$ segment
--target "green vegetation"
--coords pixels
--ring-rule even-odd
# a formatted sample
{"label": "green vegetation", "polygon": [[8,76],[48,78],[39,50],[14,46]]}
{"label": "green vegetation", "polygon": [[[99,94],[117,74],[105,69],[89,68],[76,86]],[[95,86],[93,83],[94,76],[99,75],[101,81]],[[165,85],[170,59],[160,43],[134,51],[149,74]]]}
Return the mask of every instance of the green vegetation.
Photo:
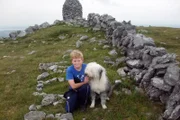
{"label": "green vegetation", "polygon": [[148,33],[143,33],[145,36],[153,38],[157,47],[163,47],[167,49],[168,53],[176,53],[177,57],[177,60],[180,61],[180,51],[179,53],[180,49],[180,29],[178,28],[162,27],[137,27],[137,31],[142,30],[146,30],[147,32]]}
{"label": "green vegetation", "polygon": [[[70,65],[71,63],[68,57],[63,57],[66,51],[70,49],[76,49],[75,45],[76,41],[81,37],[77,36],[80,34],[89,36],[89,38],[96,37],[97,40],[96,43],[89,43],[88,40],[83,42],[83,46],[79,48],[84,54],[86,64],[87,63],[92,61],[96,61],[105,67],[107,71],[107,74],[110,79],[112,84],[116,80],[121,78],[116,71],[120,66],[115,67],[108,65],[103,62],[104,56],[108,56],[108,52],[112,49],[102,49],[103,45],[98,45],[98,40],[104,39],[104,32],[91,32],[93,31],[86,32],[88,28],[70,27],[66,25],[57,25],[46,29],[42,29],[32,34],[30,34],[22,38],[17,39],[18,43],[11,41],[7,41],[3,44],[0,44],[0,93],[1,91],[0,98],[1,103],[0,106],[0,120],[22,120],[25,114],[30,111],[28,109],[31,104],[40,104],[42,98],[31,95],[36,91],[37,79],[36,81],[37,76],[42,73],[38,69],[39,63],[46,63],[63,61],[67,61],[69,62],[63,65]],[[127,77],[123,82],[118,89],[120,91],[118,95],[113,94],[111,98],[107,103],[108,109],[104,111],[101,107],[99,103],[94,110],[89,108],[88,107],[87,112],[82,112],[81,110],[77,110],[74,114],[74,120],[80,120],[84,117],[88,120],[133,120],[156,120],[162,112],[162,106],[149,100],[147,96],[136,92],[134,82]],[[180,37],[178,33],[180,33],[180,29],[168,28],[146,27],[139,27],[136,29],[144,29],[148,31],[145,35],[153,38],[158,46],[162,46],[168,49],[169,52],[174,52],[179,55],[178,50],[179,52],[180,46],[179,41]],[[43,91],[47,93],[62,94],[66,91],[68,87],[68,83],[66,81],[61,83],[59,82],[49,84],[44,87]],[[51,106],[40,108],[47,113],[65,113],[64,107],[65,103],[55,106],[51,105]],[[120,90],[125,87],[132,91],[132,95],[127,95]],[[60,74],[54,74],[50,76],[57,77],[65,77],[65,73]],[[62,35],[67,37],[61,41],[58,37]],[[31,55],[27,54],[33,51],[37,51]],[[14,71],[12,70],[16,71],[8,75],[8,72]],[[98,50],[94,50],[95,47]],[[179,56],[178,58],[180,60]]]}

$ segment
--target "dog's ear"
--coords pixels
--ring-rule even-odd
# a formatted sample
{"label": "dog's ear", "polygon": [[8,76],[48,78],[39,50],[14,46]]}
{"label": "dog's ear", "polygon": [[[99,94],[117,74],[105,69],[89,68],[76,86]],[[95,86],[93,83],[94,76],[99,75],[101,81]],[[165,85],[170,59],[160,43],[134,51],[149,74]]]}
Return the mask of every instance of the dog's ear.
{"label": "dog's ear", "polygon": [[102,75],[103,69],[99,69],[99,80],[100,80]]}

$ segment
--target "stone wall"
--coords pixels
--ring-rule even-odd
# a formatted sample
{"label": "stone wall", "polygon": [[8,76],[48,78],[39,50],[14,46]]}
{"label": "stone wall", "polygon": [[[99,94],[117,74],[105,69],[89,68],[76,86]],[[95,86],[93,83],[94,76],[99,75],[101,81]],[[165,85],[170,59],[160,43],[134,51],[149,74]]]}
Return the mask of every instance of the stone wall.
{"label": "stone wall", "polygon": [[180,117],[180,70],[178,66],[178,62],[176,60],[176,55],[174,54],[167,53],[166,49],[162,47],[156,47],[153,39],[147,37],[142,34],[136,34],[135,26],[131,25],[131,22],[117,22],[112,16],[108,15],[101,15],[93,13],[90,13],[87,20],[90,26],[93,27],[93,30],[102,30],[106,32],[106,37],[110,44],[114,47],[119,48],[126,58],[125,57],[126,67],[122,70],[128,75],[130,75],[133,80],[135,80],[138,86],[144,89],[144,90],[151,100],[158,101],[162,102],[165,106],[165,110],[161,118],[161,119],[174,120],[178,120]]}

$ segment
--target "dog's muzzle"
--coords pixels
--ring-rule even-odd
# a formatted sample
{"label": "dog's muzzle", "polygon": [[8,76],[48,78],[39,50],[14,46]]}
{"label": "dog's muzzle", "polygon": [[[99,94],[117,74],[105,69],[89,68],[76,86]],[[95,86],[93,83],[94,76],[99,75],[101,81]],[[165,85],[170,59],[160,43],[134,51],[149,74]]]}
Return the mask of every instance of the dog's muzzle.
{"label": "dog's muzzle", "polygon": [[85,72],[85,76],[89,78],[90,81],[91,79],[92,81],[93,77],[91,77],[86,73]]}
{"label": "dog's muzzle", "polygon": [[88,77],[88,74],[86,72],[85,75],[86,76]]}

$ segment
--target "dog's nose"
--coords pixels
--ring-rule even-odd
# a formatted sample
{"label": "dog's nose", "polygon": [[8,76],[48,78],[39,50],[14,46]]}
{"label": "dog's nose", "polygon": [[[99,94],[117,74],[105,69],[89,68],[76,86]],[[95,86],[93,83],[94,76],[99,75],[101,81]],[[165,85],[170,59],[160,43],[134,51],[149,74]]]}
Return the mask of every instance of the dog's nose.
{"label": "dog's nose", "polygon": [[90,77],[86,72],[85,75],[86,77]]}

